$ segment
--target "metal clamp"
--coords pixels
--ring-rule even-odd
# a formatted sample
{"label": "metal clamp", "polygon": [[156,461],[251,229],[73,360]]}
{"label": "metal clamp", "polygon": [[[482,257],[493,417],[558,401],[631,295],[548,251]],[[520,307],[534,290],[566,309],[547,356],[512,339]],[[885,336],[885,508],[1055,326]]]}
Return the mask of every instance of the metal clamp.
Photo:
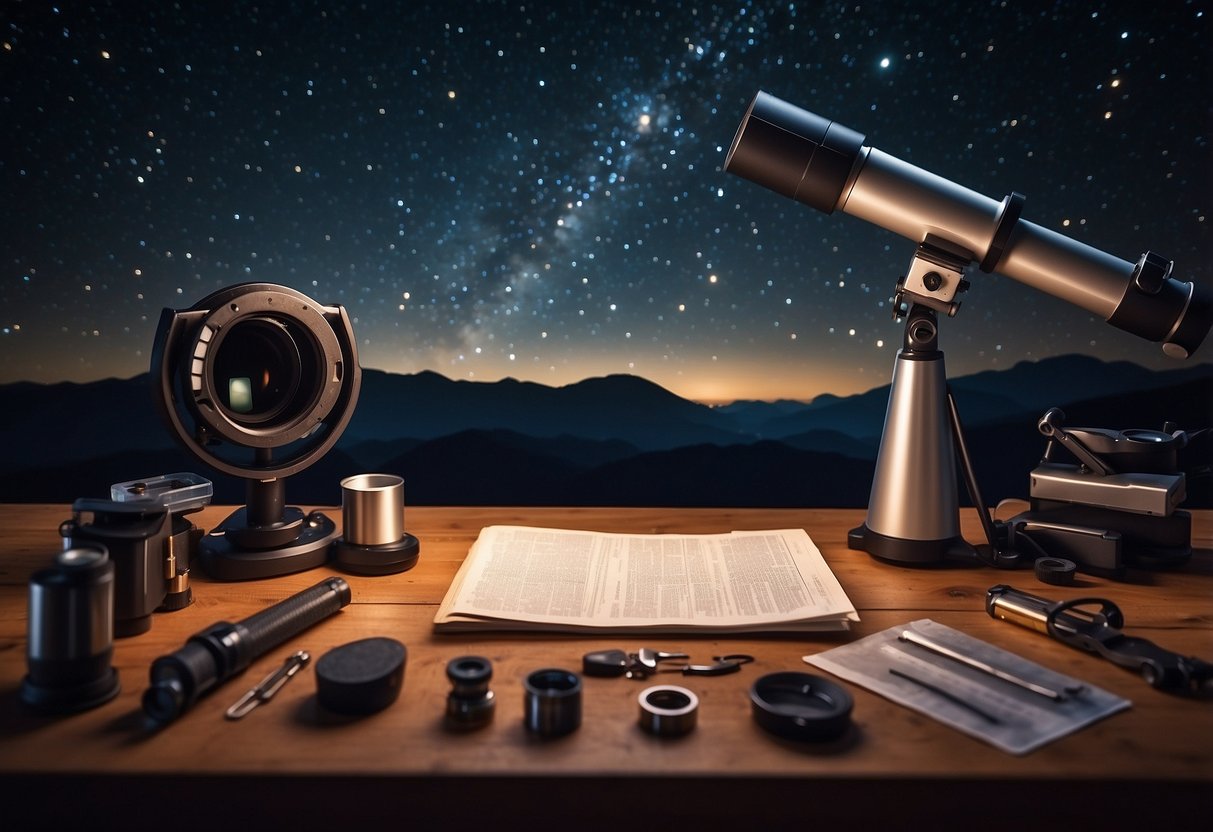
{"label": "metal clamp", "polygon": [[310,661],[310,654],[305,651],[298,651],[287,658],[283,665],[265,677],[258,685],[247,692],[224,713],[229,720],[237,720],[245,716],[260,705],[267,702],[301,669]]}

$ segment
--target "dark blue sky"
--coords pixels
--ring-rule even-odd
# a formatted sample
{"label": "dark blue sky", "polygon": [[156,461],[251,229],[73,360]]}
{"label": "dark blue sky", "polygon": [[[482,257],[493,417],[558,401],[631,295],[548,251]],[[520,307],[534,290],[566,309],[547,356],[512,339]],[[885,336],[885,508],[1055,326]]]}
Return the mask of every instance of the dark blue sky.
{"label": "dark blue sky", "polygon": [[[557,385],[616,371],[640,374],[692,399],[790,398],[864,390],[887,381],[902,327],[890,319],[889,296],[913,253],[912,243],[840,212],[827,217],[719,170],[748,99],[760,88],[861,131],[872,145],[997,199],[1013,189],[1028,195],[1024,216],[1130,261],[1149,248],[1175,259],[1177,275],[1211,281],[1211,3],[911,3],[127,3],[6,3],[0,35],[0,234],[0,380],[84,380],[145,371],[161,307],[186,307],[217,288],[244,281],[283,283],[351,312],[364,366],[487,380],[510,376]],[[952,376],[1073,351],[1167,368],[1158,348],[1006,278],[977,273],[958,317],[943,324],[942,341]]]}

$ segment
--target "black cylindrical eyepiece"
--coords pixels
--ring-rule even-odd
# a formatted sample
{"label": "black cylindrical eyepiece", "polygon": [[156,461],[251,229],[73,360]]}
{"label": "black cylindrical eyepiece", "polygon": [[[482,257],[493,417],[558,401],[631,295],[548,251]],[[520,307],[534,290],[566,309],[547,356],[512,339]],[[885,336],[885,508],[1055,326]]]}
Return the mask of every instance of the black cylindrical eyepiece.
{"label": "black cylindrical eyepiece", "polygon": [[254,659],[341,609],[351,601],[351,589],[343,578],[331,577],[237,623],[219,622],[191,637],[179,651],[154,660],[150,672],[150,686],[143,696],[143,710],[157,722],[169,722],[189,708],[199,697],[247,667]]}
{"label": "black cylindrical eyepiece", "polygon": [[30,579],[29,598],[27,662],[28,673],[21,685],[21,698],[31,708],[46,713],[72,713],[100,705],[116,696],[120,687],[117,673],[111,666],[113,647],[114,567],[103,544],[84,544],[58,553],[53,566],[35,573]]}

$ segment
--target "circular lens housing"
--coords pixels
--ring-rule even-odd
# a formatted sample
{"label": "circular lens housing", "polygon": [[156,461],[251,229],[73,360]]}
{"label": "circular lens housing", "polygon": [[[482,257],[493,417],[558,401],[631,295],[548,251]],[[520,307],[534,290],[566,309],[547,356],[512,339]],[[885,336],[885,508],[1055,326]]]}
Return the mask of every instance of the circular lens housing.
{"label": "circular lens housing", "polygon": [[219,291],[188,309],[163,318],[152,363],[159,373],[161,399],[170,422],[207,461],[239,477],[249,467],[223,447],[223,440],[238,448],[267,449],[290,448],[290,464],[255,462],[259,475],[271,469],[287,476],[287,468],[302,469],[305,455],[318,454],[330,447],[349,420],[361,381],[349,321],[342,310],[325,308],[290,288],[268,284],[244,284]]}
{"label": "circular lens housing", "polygon": [[236,321],[216,344],[213,361],[213,382],[219,406],[227,417],[240,424],[266,426],[290,420],[306,407],[309,391],[315,388],[314,379],[318,369],[314,347],[304,332],[294,332],[290,323],[265,316]]}

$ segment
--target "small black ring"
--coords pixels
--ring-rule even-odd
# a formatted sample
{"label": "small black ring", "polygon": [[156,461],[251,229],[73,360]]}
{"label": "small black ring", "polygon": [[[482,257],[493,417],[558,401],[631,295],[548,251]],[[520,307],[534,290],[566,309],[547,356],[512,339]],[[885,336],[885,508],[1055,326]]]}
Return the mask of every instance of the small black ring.
{"label": "small black ring", "polygon": [[1071,585],[1074,581],[1076,569],[1076,563],[1066,559],[1050,557],[1042,557],[1035,560],[1034,569],[1037,579],[1044,583],[1054,585]]}

